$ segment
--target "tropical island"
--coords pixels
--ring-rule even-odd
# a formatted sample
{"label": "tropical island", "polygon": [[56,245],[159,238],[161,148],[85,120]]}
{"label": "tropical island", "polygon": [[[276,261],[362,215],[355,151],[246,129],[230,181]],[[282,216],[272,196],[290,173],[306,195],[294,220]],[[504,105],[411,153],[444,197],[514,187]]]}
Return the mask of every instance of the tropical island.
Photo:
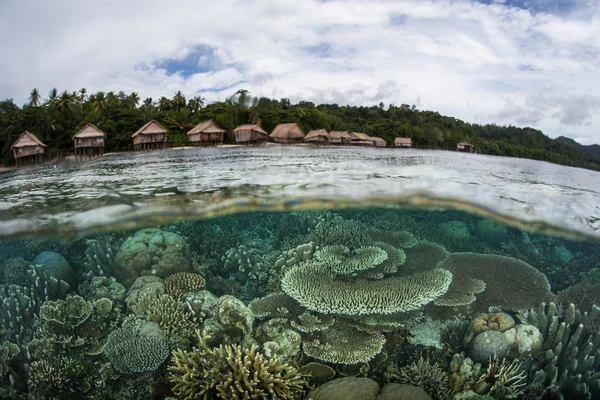
{"label": "tropical island", "polygon": [[11,146],[27,130],[45,143],[47,152],[73,148],[73,136],[91,122],[106,134],[104,151],[110,152],[133,150],[132,134],[150,121],[155,120],[168,131],[168,144],[175,147],[189,144],[188,132],[202,121],[212,120],[225,131],[224,143],[235,143],[234,128],[244,124],[259,124],[269,133],[281,123],[296,123],[305,132],[316,130],[360,132],[385,140],[387,146],[393,146],[396,138],[410,138],[413,148],[453,150],[460,141],[467,141],[474,145],[478,153],[541,160],[564,165],[600,170],[600,145],[584,146],[569,138],[563,137],[552,139],[537,129],[507,126],[473,124],[432,111],[420,110],[413,105],[380,104],[368,107],[331,104],[316,104],[303,100],[294,105],[287,97],[279,100],[251,96],[247,90],[240,90],[226,100],[206,104],[201,95],[186,99],[180,90],[171,99],[164,96],[156,100],[149,97],[142,101],[137,93],[113,92],[100,92],[89,94],[85,88],[74,92],[52,90],[44,101],[38,89],[32,89],[28,103],[20,107],[9,99],[0,102],[0,160],[5,166],[13,163]]}

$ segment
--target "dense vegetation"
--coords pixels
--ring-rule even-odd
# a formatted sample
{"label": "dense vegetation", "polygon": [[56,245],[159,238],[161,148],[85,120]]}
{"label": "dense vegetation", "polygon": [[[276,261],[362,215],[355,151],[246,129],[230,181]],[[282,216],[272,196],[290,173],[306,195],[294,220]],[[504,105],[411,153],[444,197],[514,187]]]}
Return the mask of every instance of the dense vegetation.
{"label": "dense vegetation", "polygon": [[395,137],[412,137],[414,147],[453,149],[458,141],[466,140],[474,144],[479,153],[544,160],[562,164],[600,170],[600,146],[582,146],[567,138],[551,139],[536,129],[472,124],[431,111],[423,111],[405,104],[398,106],[391,104],[386,108],[383,103],[370,107],[342,106],[335,104],[316,105],[305,100],[293,105],[288,99],[277,100],[251,97],[247,91],[241,90],[226,100],[205,105],[202,97],[186,99],[179,90],[171,99],[162,97],[156,101],[150,98],[141,101],[137,93],[99,92],[88,96],[86,89],[73,92],[52,90],[43,102],[38,90],[33,88],[28,103],[19,108],[11,99],[0,102],[0,156],[3,163],[11,162],[10,146],[25,129],[32,132],[48,145],[48,151],[72,147],[71,137],[88,122],[93,123],[107,134],[106,152],[132,149],[131,134],[150,119],[156,119],[169,130],[169,141],[175,144],[187,143],[186,132],[200,121],[211,118],[230,132],[225,141],[233,142],[232,130],[241,123],[260,123],[269,132],[280,122],[297,122],[305,131],[316,129],[359,131],[384,138],[390,145]]}

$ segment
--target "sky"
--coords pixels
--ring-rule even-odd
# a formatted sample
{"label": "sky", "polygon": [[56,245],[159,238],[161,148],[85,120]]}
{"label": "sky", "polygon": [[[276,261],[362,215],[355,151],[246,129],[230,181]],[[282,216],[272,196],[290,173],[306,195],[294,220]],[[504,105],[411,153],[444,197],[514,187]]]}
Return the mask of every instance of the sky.
{"label": "sky", "polygon": [[33,87],[46,94],[54,87],[61,90],[116,91],[137,92],[141,98],[171,96],[180,89],[188,98],[200,94],[207,102],[223,100],[242,88],[252,95],[345,105],[408,104],[475,123],[492,123],[537,128],[551,137],[568,136],[584,144],[600,143],[600,0],[483,0],[479,1],[405,0],[221,0],[217,1],[111,0],[0,0],[0,98],[12,98],[18,105],[26,102]]}

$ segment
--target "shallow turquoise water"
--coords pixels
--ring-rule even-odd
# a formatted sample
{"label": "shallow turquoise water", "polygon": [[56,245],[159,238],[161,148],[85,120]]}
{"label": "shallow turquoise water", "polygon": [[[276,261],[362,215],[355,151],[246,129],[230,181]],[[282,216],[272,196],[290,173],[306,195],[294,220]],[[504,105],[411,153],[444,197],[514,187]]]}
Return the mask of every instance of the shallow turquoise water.
{"label": "shallow turquoise water", "polygon": [[[306,398],[314,387],[337,384],[342,377],[363,377],[376,387],[397,383],[416,385],[434,399],[476,395],[492,398],[593,398],[600,395],[600,311],[594,305],[600,295],[600,246],[597,242],[599,173],[532,161],[443,152],[355,149],[292,148],[204,149],[110,156],[84,164],[48,166],[0,174],[0,316],[2,321],[0,397],[65,399],[154,398]],[[353,387],[347,379],[337,391]],[[251,364],[232,362],[247,356]],[[282,377],[268,384],[278,370]]]}

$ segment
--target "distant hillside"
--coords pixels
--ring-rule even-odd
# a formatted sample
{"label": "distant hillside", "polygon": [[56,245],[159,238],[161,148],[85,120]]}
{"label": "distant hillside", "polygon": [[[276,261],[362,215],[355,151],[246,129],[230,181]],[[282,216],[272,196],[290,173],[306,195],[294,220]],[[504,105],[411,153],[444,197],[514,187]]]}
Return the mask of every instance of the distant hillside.
{"label": "distant hillside", "polygon": [[268,133],[279,123],[295,122],[306,132],[315,129],[361,132],[383,138],[390,147],[396,137],[410,137],[414,147],[433,149],[455,149],[458,142],[466,140],[474,145],[479,153],[542,160],[565,165],[600,170],[600,145],[583,146],[565,136],[554,140],[535,129],[507,126],[471,124],[453,117],[442,115],[435,111],[419,110],[413,105],[380,104],[367,107],[332,104],[315,104],[306,100],[295,104],[285,98],[279,100],[253,97],[242,89],[226,100],[206,104],[201,96],[186,99],[180,90],[172,98],[140,99],[137,93],[113,92],[88,93],[84,88],[76,92],[51,90],[46,100],[42,100],[39,90],[33,88],[28,105],[18,106],[10,99],[0,102],[0,162],[13,163],[10,147],[23,131],[27,130],[35,135],[47,145],[47,152],[73,147],[72,136],[90,121],[106,134],[105,151],[109,152],[133,149],[131,135],[149,120],[155,119],[168,130],[168,142],[174,146],[188,144],[187,132],[199,122],[212,119],[227,132],[225,143],[235,143],[233,129],[241,124],[261,124]]}

